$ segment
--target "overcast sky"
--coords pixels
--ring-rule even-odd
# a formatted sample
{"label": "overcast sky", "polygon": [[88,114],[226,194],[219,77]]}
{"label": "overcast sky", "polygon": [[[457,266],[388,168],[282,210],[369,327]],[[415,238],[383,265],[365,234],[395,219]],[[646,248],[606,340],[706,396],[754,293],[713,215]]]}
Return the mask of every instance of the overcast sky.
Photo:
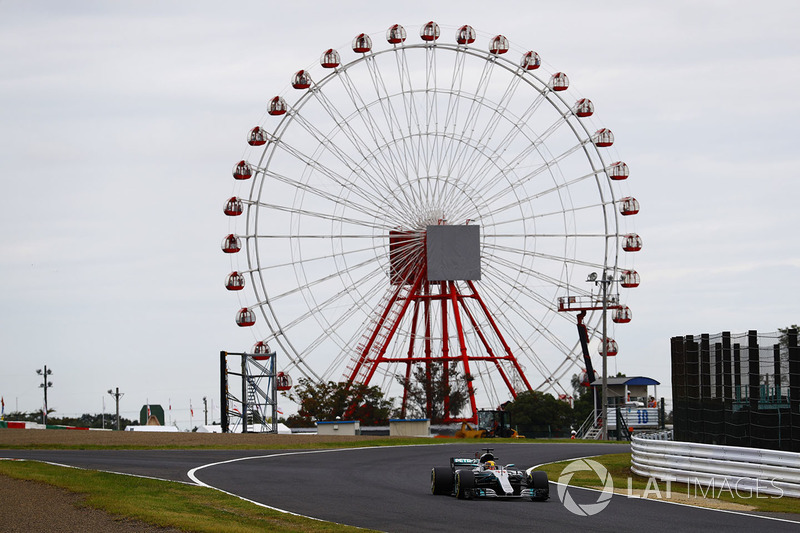
{"label": "overcast sky", "polygon": [[643,206],[635,225],[645,244],[634,261],[643,283],[626,297],[635,320],[614,333],[621,349],[610,370],[659,379],[659,395],[671,397],[669,339],[676,335],[757,330],[769,332],[799,321],[800,257],[797,241],[800,213],[797,207],[800,128],[800,9],[794,1],[551,2],[407,1],[390,4],[357,2],[37,2],[0,0],[0,225],[0,391],[8,411],[39,409],[43,401],[36,368],[52,368],[49,406],[63,416],[114,408],[106,389],[120,387],[122,415],[133,419],[146,401],[172,406],[172,420],[187,429],[191,400],[195,425],[202,421],[202,397],[219,406],[219,350],[247,350],[253,340],[232,322],[238,303],[222,286],[231,265],[218,246],[229,225],[220,208],[232,189],[230,168],[243,152],[245,132],[262,116],[267,98],[284,90],[292,73],[315,62],[324,48],[346,46],[357,32],[383,32],[393,23],[403,24],[413,38],[428,19],[450,27],[470,23],[481,33],[506,35],[517,47],[536,50],[549,65],[568,73],[571,83],[595,103],[599,120],[614,130],[617,151],[632,168],[628,188]]}

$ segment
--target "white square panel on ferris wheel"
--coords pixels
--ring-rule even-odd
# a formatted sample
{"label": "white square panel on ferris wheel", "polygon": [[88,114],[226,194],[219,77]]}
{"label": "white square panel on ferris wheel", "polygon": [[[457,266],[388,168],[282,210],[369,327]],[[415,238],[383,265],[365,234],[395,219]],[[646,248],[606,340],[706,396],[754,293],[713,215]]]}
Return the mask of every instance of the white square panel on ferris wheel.
{"label": "white square panel on ferris wheel", "polygon": [[480,243],[480,225],[431,225],[426,228],[427,237],[426,241],[427,277],[429,281],[481,280]]}

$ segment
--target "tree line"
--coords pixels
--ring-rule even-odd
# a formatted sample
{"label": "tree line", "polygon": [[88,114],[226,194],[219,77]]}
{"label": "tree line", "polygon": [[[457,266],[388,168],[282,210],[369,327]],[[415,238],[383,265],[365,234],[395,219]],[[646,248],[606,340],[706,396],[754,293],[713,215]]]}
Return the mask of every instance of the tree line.
{"label": "tree line", "polygon": [[[83,414],[78,417],[71,417],[67,416],[61,417],[53,415],[54,410],[48,410],[47,419],[47,425],[58,425],[78,427],[116,429],[116,416],[113,414],[91,414],[87,413]],[[15,411],[5,414],[5,420],[10,421],[20,421],[42,423],[42,411],[23,412]],[[120,429],[124,429],[129,425],[139,424],[135,421],[120,417]]]}
{"label": "tree line", "polygon": [[[301,377],[291,391],[283,394],[299,406],[298,412],[284,420],[287,427],[313,427],[317,421],[329,421],[337,418],[359,420],[362,426],[387,425],[390,418],[427,418],[434,424],[440,423],[446,418],[445,399],[449,400],[450,415],[457,416],[469,402],[468,383],[473,380],[471,376],[460,373],[454,365],[449,368],[446,376],[441,365],[432,365],[428,368],[421,366],[417,367],[410,378],[398,377],[398,381],[404,388],[407,399],[406,413],[395,407],[393,400],[385,398],[379,387],[328,381],[321,384]],[[504,404],[503,409],[510,413],[512,422],[521,434],[531,437],[546,437],[569,436],[571,429],[579,427],[593,410],[594,402],[590,388],[581,384],[576,374],[572,379],[573,398],[557,399],[550,394],[537,391],[520,392],[514,400]]]}

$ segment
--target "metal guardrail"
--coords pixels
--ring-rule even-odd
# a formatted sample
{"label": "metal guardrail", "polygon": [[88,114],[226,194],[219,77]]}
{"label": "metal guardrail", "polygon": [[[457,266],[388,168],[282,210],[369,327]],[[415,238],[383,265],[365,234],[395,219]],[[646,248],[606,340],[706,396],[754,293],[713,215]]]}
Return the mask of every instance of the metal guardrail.
{"label": "metal guardrail", "polygon": [[674,431],[671,429],[665,430],[645,433],[637,433],[637,437],[644,439],[651,440],[674,441]]}
{"label": "metal guardrail", "polygon": [[632,441],[632,462],[631,469],[635,474],[660,480],[700,485],[740,493],[747,492],[800,498],[800,453],[750,448],[658,440],[635,435]]}

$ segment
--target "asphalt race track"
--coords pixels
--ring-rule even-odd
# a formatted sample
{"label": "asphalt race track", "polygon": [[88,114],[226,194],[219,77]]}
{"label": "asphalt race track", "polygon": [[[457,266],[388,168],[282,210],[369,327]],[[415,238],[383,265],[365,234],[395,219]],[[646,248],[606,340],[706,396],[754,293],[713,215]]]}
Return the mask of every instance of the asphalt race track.
{"label": "asphalt race track", "polygon": [[[434,446],[384,447],[330,450],[243,451],[151,450],[0,450],[1,457],[33,459],[92,469],[133,474],[185,482],[196,481],[272,507],[320,519],[385,531],[450,531],[474,529],[541,531],[581,530],[618,532],[628,530],[675,531],[753,531],[759,529],[771,531],[800,531],[800,521],[781,520],[741,513],[723,512],[615,495],[604,510],[593,516],[580,516],[568,511],[559,499],[555,485],[551,483],[551,498],[548,502],[478,500],[466,501],[429,494],[430,471],[433,466],[447,466],[450,456],[472,456],[478,449],[475,443],[462,441]],[[552,461],[629,451],[628,445],[573,443],[562,444],[505,443],[495,445],[495,454],[502,464],[513,463],[522,468]],[[601,493],[569,487],[569,494],[578,505],[596,503]]]}

